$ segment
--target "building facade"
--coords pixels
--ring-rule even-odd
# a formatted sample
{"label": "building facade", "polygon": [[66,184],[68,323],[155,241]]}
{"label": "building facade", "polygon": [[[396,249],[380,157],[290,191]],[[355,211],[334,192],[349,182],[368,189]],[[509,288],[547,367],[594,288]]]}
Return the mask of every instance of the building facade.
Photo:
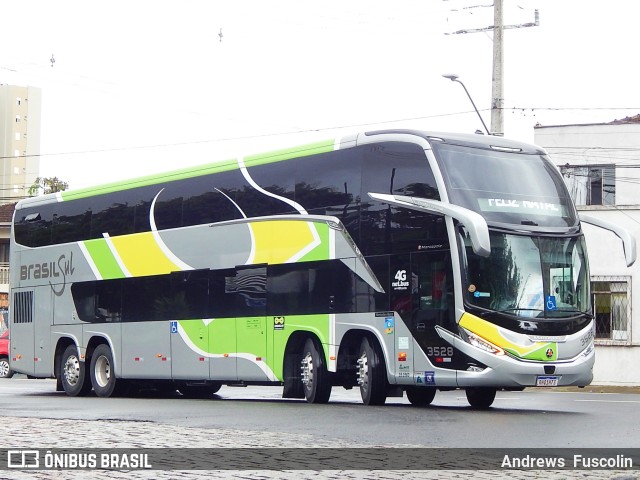
{"label": "building facade", "polygon": [[15,202],[27,196],[30,188],[39,176],[39,170],[41,123],[41,89],[34,87],[28,87],[0,84],[0,309],[6,308],[8,301],[9,240],[11,219]]}
{"label": "building facade", "polygon": [[[640,116],[604,124],[549,126],[535,126],[535,143],[545,148],[560,170],[581,215],[588,215],[623,227],[634,235],[637,241],[640,236]],[[590,262],[592,300],[596,324],[596,361],[594,371],[594,384],[621,385],[640,385],[640,260],[630,267],[626,266],[622,243],[612,232],[583,223]]]}
{"label": "building facade", "polygon": [[41,89],[34,87],[27,87],[7,85],[0,85],[0,204],[14,202],[27,196],[29,188],[33,185],[39,174],[40,137],[41,129]]}

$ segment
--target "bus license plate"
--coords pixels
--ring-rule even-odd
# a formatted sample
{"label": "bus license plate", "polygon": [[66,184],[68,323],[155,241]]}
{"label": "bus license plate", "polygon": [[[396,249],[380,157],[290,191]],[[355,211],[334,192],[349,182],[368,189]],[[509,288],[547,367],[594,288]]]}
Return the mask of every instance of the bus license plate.
{"label": "bus license plate", "polygon": [[538,376],[536,382],[536,386],[541,387],[553,387],[558,386],[558,382],[559,378],[558,376]]}

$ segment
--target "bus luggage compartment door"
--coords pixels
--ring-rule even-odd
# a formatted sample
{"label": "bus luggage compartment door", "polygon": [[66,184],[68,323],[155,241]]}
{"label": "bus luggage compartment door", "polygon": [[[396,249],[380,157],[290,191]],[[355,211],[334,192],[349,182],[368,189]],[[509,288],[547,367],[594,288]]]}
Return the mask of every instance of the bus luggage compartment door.
{"label": "bus luggage compartment door", "polygon": [[10,349],[9,353],[10,361],[14,370],[20,373],[24,373],[30,375],[35,375],[34,346],[35,289],[30,288],[28,289],[13,289],[10,306],[11,310],[10,321]]}

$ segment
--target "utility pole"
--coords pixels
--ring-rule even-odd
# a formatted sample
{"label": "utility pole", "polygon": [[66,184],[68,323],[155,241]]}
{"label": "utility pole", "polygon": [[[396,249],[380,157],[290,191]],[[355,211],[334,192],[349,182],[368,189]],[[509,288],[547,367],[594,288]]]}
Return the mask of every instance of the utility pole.
{"label": "utility pole", "polygon": [[491,131],[493,135],[504,136],[504,123],[503,108],[504,104],[503,83],[504,70],[503,57],[503,0],[494,0],[493,50],[492,98],[491,103]]}
{"label": "utility pole", "polygon": [[[491,134],[500,136],[504,135],[504,85],[503,35],[505,29],[521,28],[539,26],[539,13],[536,8],[534,15],[534,22],[511,25],[504,25],[503,20],[503,0],[494,0],[494,25],[482,28],[464,29],[444,34],[449,35],[475,33],[493,31],[493,59],[492,82],[491,115]],[[471,8],[483,7],[479,5]]]}

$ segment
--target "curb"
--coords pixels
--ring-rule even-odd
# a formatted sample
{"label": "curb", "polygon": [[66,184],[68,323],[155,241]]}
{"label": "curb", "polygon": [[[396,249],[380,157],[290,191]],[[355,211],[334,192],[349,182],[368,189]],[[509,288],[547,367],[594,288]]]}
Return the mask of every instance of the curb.
{"label": "curb", "polygon": [[558,392],[592,393],[605,393],[628,394],[640,394],[640,386],[621,386],[599,385],[590,385],[585,387],[552,387],[548,388],[542,387],[529,387],[525,390],[539,391]]}

